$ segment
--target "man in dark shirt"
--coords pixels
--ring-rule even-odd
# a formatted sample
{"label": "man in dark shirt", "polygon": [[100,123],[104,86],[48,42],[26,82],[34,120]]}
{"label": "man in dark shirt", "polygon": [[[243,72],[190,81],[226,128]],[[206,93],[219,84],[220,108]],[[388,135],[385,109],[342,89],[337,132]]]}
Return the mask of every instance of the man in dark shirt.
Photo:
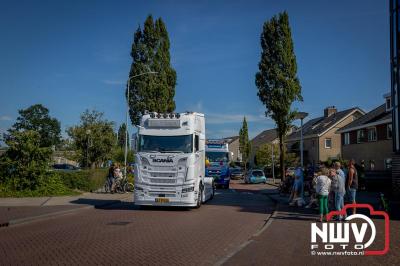
{"label": "man in dark shirt", "polygon": [[[351,159],[349,163],[349,167],[347,185],[347,190],[349,194],[350,202],[355,204],[356,202],[356,194],[358,187],[358,178],[357,171],[355,167],[355,160],[353,159]],[[354,206],[353,210],[353,214],[357,213],[356,212],[356,208]]]}

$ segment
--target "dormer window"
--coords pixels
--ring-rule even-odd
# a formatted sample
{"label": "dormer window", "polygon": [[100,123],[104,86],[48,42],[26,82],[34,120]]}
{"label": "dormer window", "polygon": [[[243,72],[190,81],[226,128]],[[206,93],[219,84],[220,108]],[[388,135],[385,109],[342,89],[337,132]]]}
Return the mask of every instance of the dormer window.
{"label": "dormer window", "polygon": [[386,111],[391,111],[392,107],[392,104],[391,97],[387,97],[386,100]]}

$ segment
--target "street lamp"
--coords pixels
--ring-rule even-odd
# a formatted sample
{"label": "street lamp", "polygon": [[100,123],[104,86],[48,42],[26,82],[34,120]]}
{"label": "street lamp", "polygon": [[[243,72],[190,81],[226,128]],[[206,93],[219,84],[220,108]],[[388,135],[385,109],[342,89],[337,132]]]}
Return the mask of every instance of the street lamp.
{"label": "street lamp", "polygon": [[308,115],[308,113],[304,112],[298,112],[295,118],[301,120],[301,125],[300,129],[301,133],[300,140],[300,149],[301,165],[302,169],[304,167],[303,162],[303,119],[307,117]]}
{"label": "street lamp", "polygon": [[305,203],[304,202],[303,196],[304,194],[304,170],[303,151],[303,121],[308,115],[308,113],[304,112],[298,112],[295,118],[301,120],[301,125],[300,129],[301,133],[300,140],[300,148],[301,166],[301,190],[300,192],[301,204]]}
{"label": "street lamp", "polygon": [[130,87],[130,83],[132,79],[137,77],[149,74],[156,74],[159,72],[150,71],[149,69],[149,71],[132,76],[128,78],[127,83],[127,102],[126,117],[126,121],[125,140],[125,144],[124,163],[125,166],[124,171],[124,175],[126,178],[127,172],[127,162],[128,144],[128,123],[129,109],[129,105]]}

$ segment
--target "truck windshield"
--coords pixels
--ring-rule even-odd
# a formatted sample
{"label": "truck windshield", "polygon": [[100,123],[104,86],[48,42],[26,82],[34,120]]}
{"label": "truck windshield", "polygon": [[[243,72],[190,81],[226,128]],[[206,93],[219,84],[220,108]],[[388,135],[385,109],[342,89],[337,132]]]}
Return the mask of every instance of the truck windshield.
{"label": "truck windshield", "polygon": [[228,162],[229,160],[229,156],[227,152],[206,152],[206,158],[211,162]]}
{"label": "truck windshield", "polygon": [[176,152],[191,153],[193,150],[193,135],[168,136],[164,136],[144,135],[139,135],[139,143],[138,147],[139,151],[146,152]]}

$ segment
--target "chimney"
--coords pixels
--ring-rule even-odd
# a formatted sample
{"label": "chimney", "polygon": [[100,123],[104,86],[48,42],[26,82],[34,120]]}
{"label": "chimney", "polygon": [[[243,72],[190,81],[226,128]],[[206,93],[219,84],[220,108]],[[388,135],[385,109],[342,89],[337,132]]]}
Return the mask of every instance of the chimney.
{"label": "chimney", "polygon": [[329,117],[334,114],[337,113],[337,110],[335,106],[329,106],[325,108],[324,111],[324,117]]}

